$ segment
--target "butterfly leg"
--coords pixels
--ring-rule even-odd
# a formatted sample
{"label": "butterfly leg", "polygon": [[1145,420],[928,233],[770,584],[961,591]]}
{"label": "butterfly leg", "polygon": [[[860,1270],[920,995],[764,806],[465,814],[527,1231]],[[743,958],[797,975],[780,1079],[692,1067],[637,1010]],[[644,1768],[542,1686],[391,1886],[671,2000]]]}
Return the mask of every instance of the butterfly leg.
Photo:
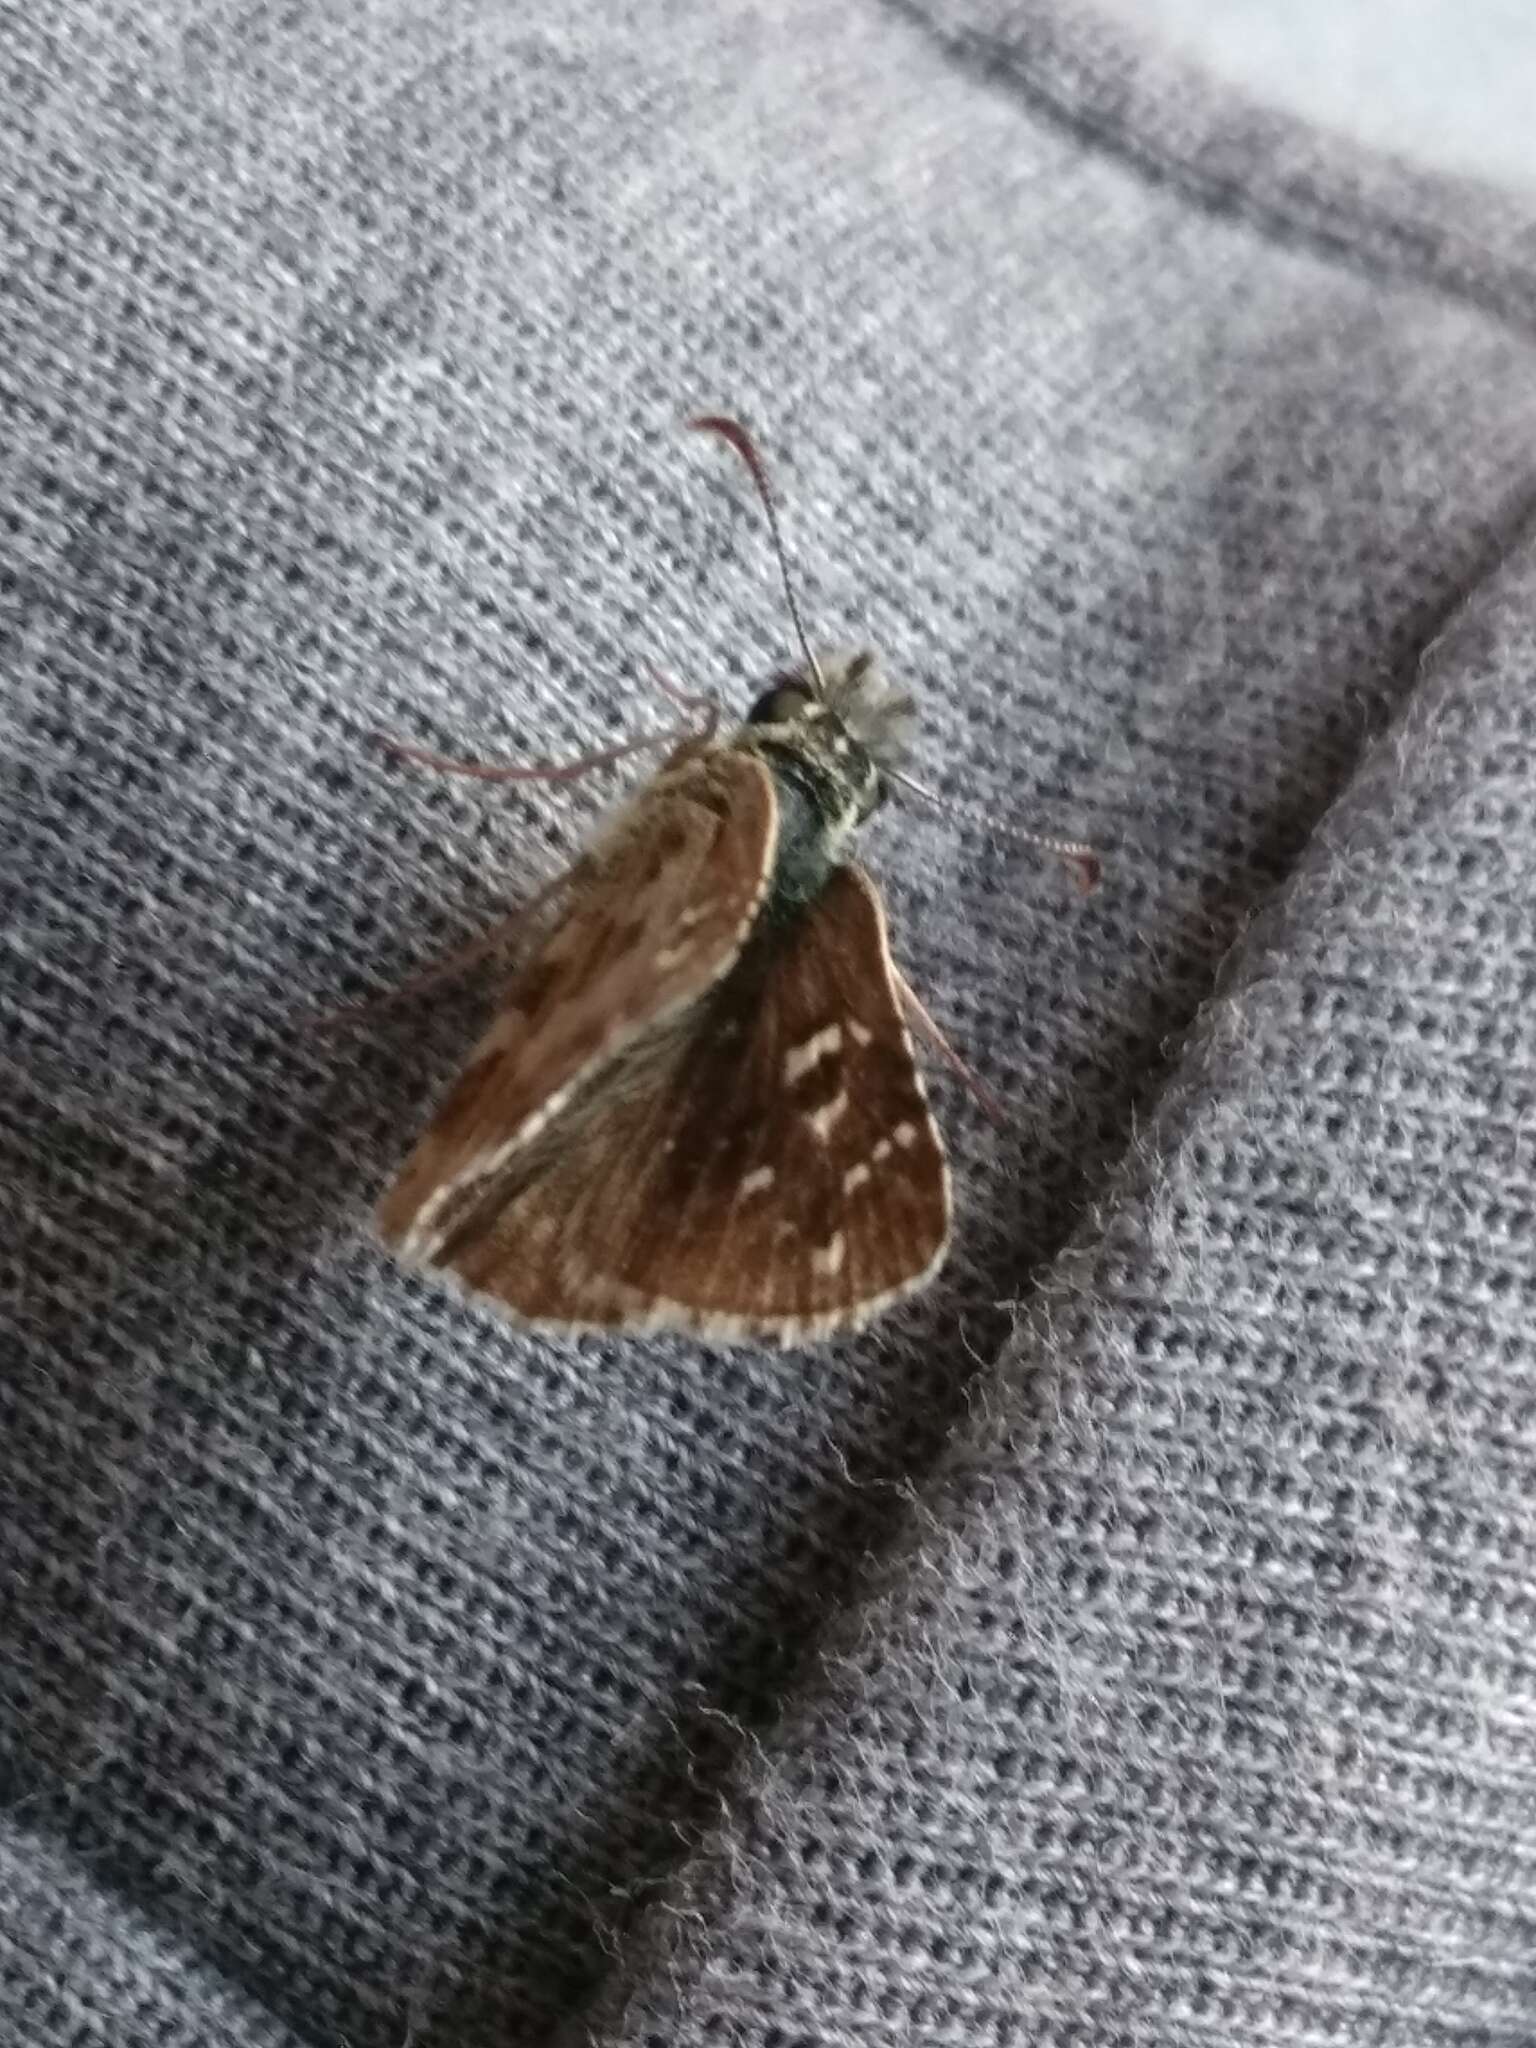
{"label": "butterfly leg", "polygon": [[951,1068],[978,1102],[990,1119],[1005,1129],[1011,1122],[1007,1108],[953,1046],[900,971],[893,969],[897,989],[903,1005],[919,1035]]}
{"label": "butterfly leg", "polygon": [[[988,829],[1057,857],[1070,867],[1081,892],[1086,895],[1095,892],[1102,878],[1102,859],[1095,849],[1083,843],[1035,833],[1002,820],[988,820]],[[953,804],[937,792],[903,770],[887,767],[885,772],[891,781],[914,794],[940,812],[962,823],[976,823],[976,818],[961,805]]]}
{"label": "butterfly leg", "polygon": [[721,716],[721,705],[713,692],[693,693],[683,689],[659,670],[653,672],[653,679],[658,689],[668,700],[686,711],[702,716],[702,727],[695,736],[704,743],[712,741],[717,731]]}
{"label": "butterfly leg", "polygon": [[581,863],[546,883],[530,900],[488,929],[392,988],[376,996],[329,1009],[310,1020],[310,1028],[325,1030],[353,1021],[453,977],[506,948],[520,929],[543,909],[575,878]]}
{"label": "butterfly leg", "polygon": [[489,781],[526,781],[563,782],[576,780],[594,770],[651,749],[673,745],[684,735],[664,732],[644,735],[563,763],[505,764],[475,762],[441,755],[377,734],[376,742],[393,757],[443,773],[461,775]]}

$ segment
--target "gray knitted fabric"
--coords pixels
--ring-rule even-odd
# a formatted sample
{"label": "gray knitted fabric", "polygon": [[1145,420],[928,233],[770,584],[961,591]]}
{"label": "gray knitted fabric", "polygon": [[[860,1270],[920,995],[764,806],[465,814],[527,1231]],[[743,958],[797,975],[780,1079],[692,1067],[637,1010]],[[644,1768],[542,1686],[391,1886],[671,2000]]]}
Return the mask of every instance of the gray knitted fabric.
{"label": "gray knitted fabric", "polygon": [[[559,2041],[603,2048],[1536,2043],[1536,692],[1536,225],[1512,199],[1437,182],[1248,109],[1051,0],[748,4],[129,7],[0,8],[0,888],[0,1271],[0,2039],[45,2048],[457,2048]],[[923,694],[920,762],[975,822],[903,808],[869,833],[903,963],[1017,1117],[1000,1132],[939,1083],[960,1193],[955,1257],[930,1293],[864,1338],[796,1355],[526,1339],[396,1267],[367,1239],[367,1207],[484,1013],[489,985],[452,983],[324,1034],[315,1013],[398,982],[534,889],[611,799],[611,784],[508,794],[391,769],[374,733],[479,753],[562,755],[654,717],[653,667],[743,697],[786,641],[761,524],[736,473],[676,425],[700,404],[744,411],[772,451],[819,634],[872,639]],[[1008,819],[1094,838],[1108,871],[1093,900],[992,827]]]}

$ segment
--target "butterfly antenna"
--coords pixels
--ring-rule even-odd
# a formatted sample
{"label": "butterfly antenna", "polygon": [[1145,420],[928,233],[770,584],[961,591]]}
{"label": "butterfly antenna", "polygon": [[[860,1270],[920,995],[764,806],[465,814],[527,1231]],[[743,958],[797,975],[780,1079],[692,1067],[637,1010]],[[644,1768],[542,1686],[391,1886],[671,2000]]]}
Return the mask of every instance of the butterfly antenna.
{"label": "butterfly antenna", "polygon": [[[1094,891],[1102,877],[1102,861],[1097,852],[1086,844],[1037,834],[998,820],[988,819],[989,829],[1061,858],[1072,867],[1085,894]],[[940,812],[963,823],[975,823],[970,814],[904,771],[886,766],[883,771],[887,778],[911,792]]]}
{"label": "butterfly antenna", "polygon": [[799,645],[819,691],[825,695],[825,678],[808,638],[795,591],[775,496],[762,457],[747,430],[737,421],[727,416],[700,415],[687,422],[694,429],[711,432],[723,439],[734,449],[749,471],[765,511],[788,609]]}

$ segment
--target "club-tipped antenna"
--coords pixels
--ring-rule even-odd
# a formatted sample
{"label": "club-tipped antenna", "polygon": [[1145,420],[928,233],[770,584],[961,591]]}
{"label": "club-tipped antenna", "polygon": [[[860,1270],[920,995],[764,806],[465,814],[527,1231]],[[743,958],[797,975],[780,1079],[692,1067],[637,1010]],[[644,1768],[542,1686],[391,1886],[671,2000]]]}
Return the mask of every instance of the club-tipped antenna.
{"label": "club-tipped antenna", "polygon": [[689,420],[688,425],[694,429],[714,433],[728,443],[742,460],[752,478],[765,512],[778,565],[787,606],[798,642],[818,691],[825,696],[825,678],[808,638],[795,591],[775,496],[762,458],[748,431],[732,417],[717,415],[699,415]]}
{"label": "club-tipped antenna", "polygon": [[[1072,867],[1085,894],[1091,893],[1102,879],[1102,861],[1096,850],[1086,844],[1038,834],[989,816],[987,828],[1062,859]],[[962,823],[976,823],[974,817],[960,806],[951,803],[939,793],[906,772],[887,766],[882,771],[888,779],[911,792],[940,812]]]}

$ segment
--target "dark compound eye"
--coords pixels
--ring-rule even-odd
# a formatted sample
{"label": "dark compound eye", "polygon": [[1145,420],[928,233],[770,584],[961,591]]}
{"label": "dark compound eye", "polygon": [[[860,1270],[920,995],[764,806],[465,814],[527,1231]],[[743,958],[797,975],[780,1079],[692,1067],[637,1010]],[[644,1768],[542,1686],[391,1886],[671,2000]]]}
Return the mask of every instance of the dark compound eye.
{"label": "dark compound eye", "polygon": [[775,685],[759,697],[750,710],[747,722],[780,724],[794,721],[802,717],[809,706],[816,701],[814,693],[798,682],[790,681]]}

